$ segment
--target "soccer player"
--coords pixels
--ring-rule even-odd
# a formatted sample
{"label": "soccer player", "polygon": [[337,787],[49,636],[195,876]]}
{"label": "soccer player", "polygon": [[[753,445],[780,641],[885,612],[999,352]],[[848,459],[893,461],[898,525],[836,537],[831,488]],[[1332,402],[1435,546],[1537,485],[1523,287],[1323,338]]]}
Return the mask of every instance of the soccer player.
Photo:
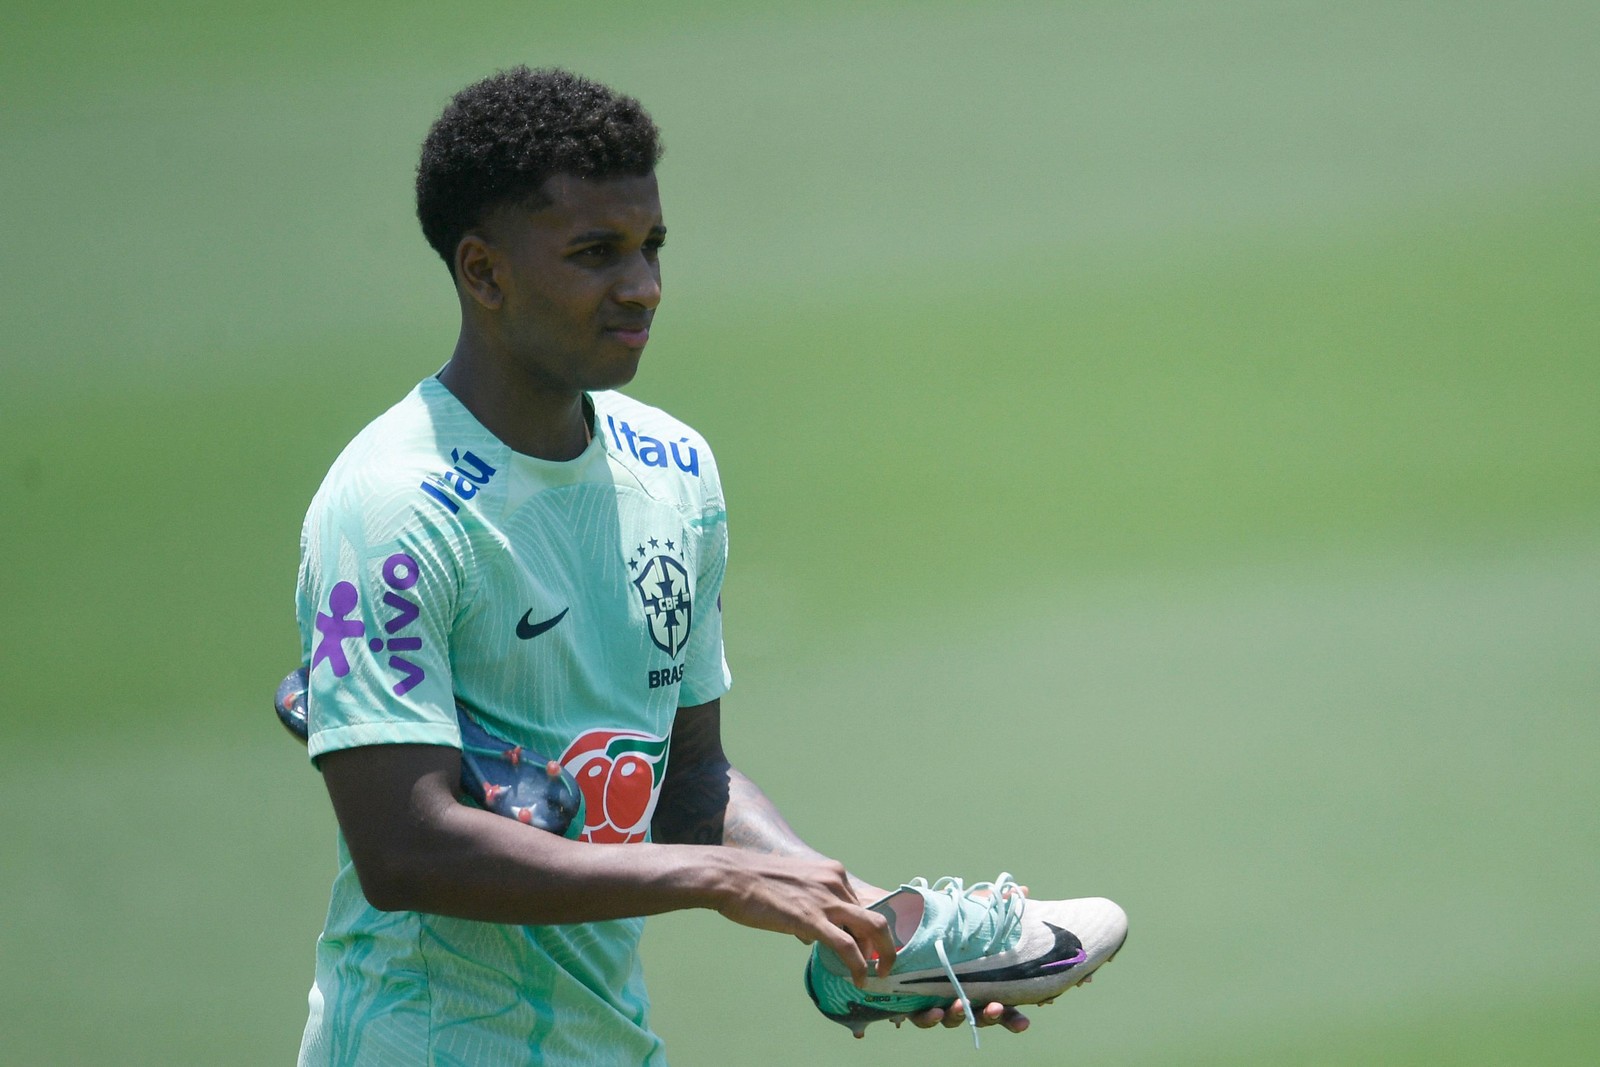
{"label": "soccer player", "polygon": [[[340,826],[339,865],[318,955],[300,1061],[318,1064],[664,1064],[662,1041],[651,1031],[637,948],[644,915],[709,907],[738,923],[829,945],[860,980],[873,956],[887,969],[895,954],[884,919],[861,905],[884,895],[805,845],[751,781],[730,766],[720,743],[720,699],[728,688],[719,597],[726,557],[726,514],[715,459],[703,438],[667,414],[613,391],[634,378],[661,296],[660,254],[666,235],[654,169],[662,151],[656,127],[637,101],[567,72],[513,68],[460,91],[426,136],[417,173],[417,210],[425,236],[447,265],[462,313],[459,339],[446,365],[364,429],[337,459],[312,503],[302,531],[297,614],[309,675],[309,751],[321,770]],[[569,840],[461,802],[457,700],[492,733],[560,762],[575,775],[587,803],[580,840]],[[1026,1018],[991,1004],[981,1018],[1020,1031]],[[913,1017],[919,1026],[961,1022],[955,1005]]]}

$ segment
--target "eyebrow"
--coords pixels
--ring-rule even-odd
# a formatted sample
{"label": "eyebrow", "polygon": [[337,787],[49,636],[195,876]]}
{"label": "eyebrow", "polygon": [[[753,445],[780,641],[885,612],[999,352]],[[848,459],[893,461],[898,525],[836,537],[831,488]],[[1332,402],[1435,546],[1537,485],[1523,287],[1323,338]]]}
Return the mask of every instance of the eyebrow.
{"label": "eyebrow", "polygon": [[[595,229],[575,235],[569,239],[568,246],[599,242],[618,241],[624,239],[625,235],[620,231],[608,229]],[[664,225],[658,225],[651,228],[646,236],[659,239],[666,236],[667,230]]]}

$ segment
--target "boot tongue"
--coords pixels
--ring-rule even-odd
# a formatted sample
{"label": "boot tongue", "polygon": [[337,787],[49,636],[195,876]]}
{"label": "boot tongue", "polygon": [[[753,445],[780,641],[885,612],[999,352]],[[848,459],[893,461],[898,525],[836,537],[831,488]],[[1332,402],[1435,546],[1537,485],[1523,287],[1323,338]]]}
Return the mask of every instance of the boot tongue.
{"label": "boot tongue", "polygon": [[872,905],[870,909],[884,916],[889,922],[891,937],[897,950],[904,948],[923,924],[924,914],[930,903],[922,894],[911,888],[903,888]]}
{"label": "boot tongue", "polygon": [[[928,935],[918,937],[919,931],[943,929],[941,922],[951,907],[951,902],[942,895],[925,896],[914,887],[904,887],[870,905],[868,909],[878,913],[888,919],[891,937],[898,953],[914,942],[912,952],[930,943]],[[849,972],[843,961],[830,949],[819,945],[815,955],[817,960],[828,973],[847,979]]]}

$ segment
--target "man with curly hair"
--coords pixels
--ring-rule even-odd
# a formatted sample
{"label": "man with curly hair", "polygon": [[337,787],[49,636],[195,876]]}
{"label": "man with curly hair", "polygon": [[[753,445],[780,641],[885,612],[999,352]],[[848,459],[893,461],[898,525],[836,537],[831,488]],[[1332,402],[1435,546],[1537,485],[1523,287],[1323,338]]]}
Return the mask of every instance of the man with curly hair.
{"label": "man with curly hair", "polygon": [[[666,235],[654,171],[662,150],[656,126],[637,101],[565,71],[512,68],[459,92],[426,137],[417,174],[417,212],[426,238],[448,266],[461,309],[461,333],[447,364],[359,434],[337,459],[307,513],[296,602],[309,681],[309,744],[338,816],[340,863],[321,939],[301,1063],[664,1064],[662,1042],[651,1030],[637,947],[644,915],[710,907],[736,922],[832,947],[859,981],[874,957],[889,965],[896,953],[884,919],[861,905],[882,895],[802,843],[757,787],[730,765],[720,743],[720,700],[732,681],[723,658],[720,592],[726,557],[726,517],[715,459],[702,437],[669,415],[613,391],[634,378],[661,296],[660,254]],[[457,701],[493,734],[556,760],[575,776],[586,803],[578,841],[520,824],[457,799],[462,757]],[[991,1004],[983,1017],[1020,1030],[1027,1020]],[[958,1021],[956,1007],[915,1017],[919,1025]]]}

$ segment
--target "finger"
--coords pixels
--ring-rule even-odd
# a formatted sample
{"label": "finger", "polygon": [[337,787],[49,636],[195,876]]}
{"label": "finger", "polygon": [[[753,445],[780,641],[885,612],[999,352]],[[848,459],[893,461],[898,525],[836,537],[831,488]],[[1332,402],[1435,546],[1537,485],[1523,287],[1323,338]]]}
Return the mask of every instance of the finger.
{"label": "finger", "polygon": [[928,1029],[939,1025],[944,1015],[943,1009],[935,1007],[908,1016],[910,1020],[919,1029]]}
{"label": "finger", "polygon": [[879,976],[887,975],[892,969],[897,955],[897,950],[890,932],[888,920],[876,912],[857,907],[852,909],[849,915],[838,922],[854,938],[864,959],[876,961],[874,973]]}
{"label": "finger", "polygon": [[836,926],[830,926],[819,932],[819,940],[838,955],[850,973],[853,982],[859,989],[864,983],[867,976],[867,969],[865,957],[854,936],[846,929]]}
{"label": "finger", "polygon": [[879,913],[864,909],[862,911],[868,925],[869,945],[870,954],[878,960],[878,975],[887,975],[893,968],[897,958],[897,947],[894,942],[888,919]]}
{"label": "finger", "polygon": [[958,1000],[951,1003],[945,1013],[943,1024],[946,1028],[953,1028],[964,1024],[966,1016],[964,1005]]}
{"label": "finger", "polygon": [[980,1013],[978,1025],[981,1027],[985,1026],[1000,1025],[1013,1032],[1020,1032],[1028,1027],[1030,1021],[1014,1008],[994,1002],[985,1006]]}

